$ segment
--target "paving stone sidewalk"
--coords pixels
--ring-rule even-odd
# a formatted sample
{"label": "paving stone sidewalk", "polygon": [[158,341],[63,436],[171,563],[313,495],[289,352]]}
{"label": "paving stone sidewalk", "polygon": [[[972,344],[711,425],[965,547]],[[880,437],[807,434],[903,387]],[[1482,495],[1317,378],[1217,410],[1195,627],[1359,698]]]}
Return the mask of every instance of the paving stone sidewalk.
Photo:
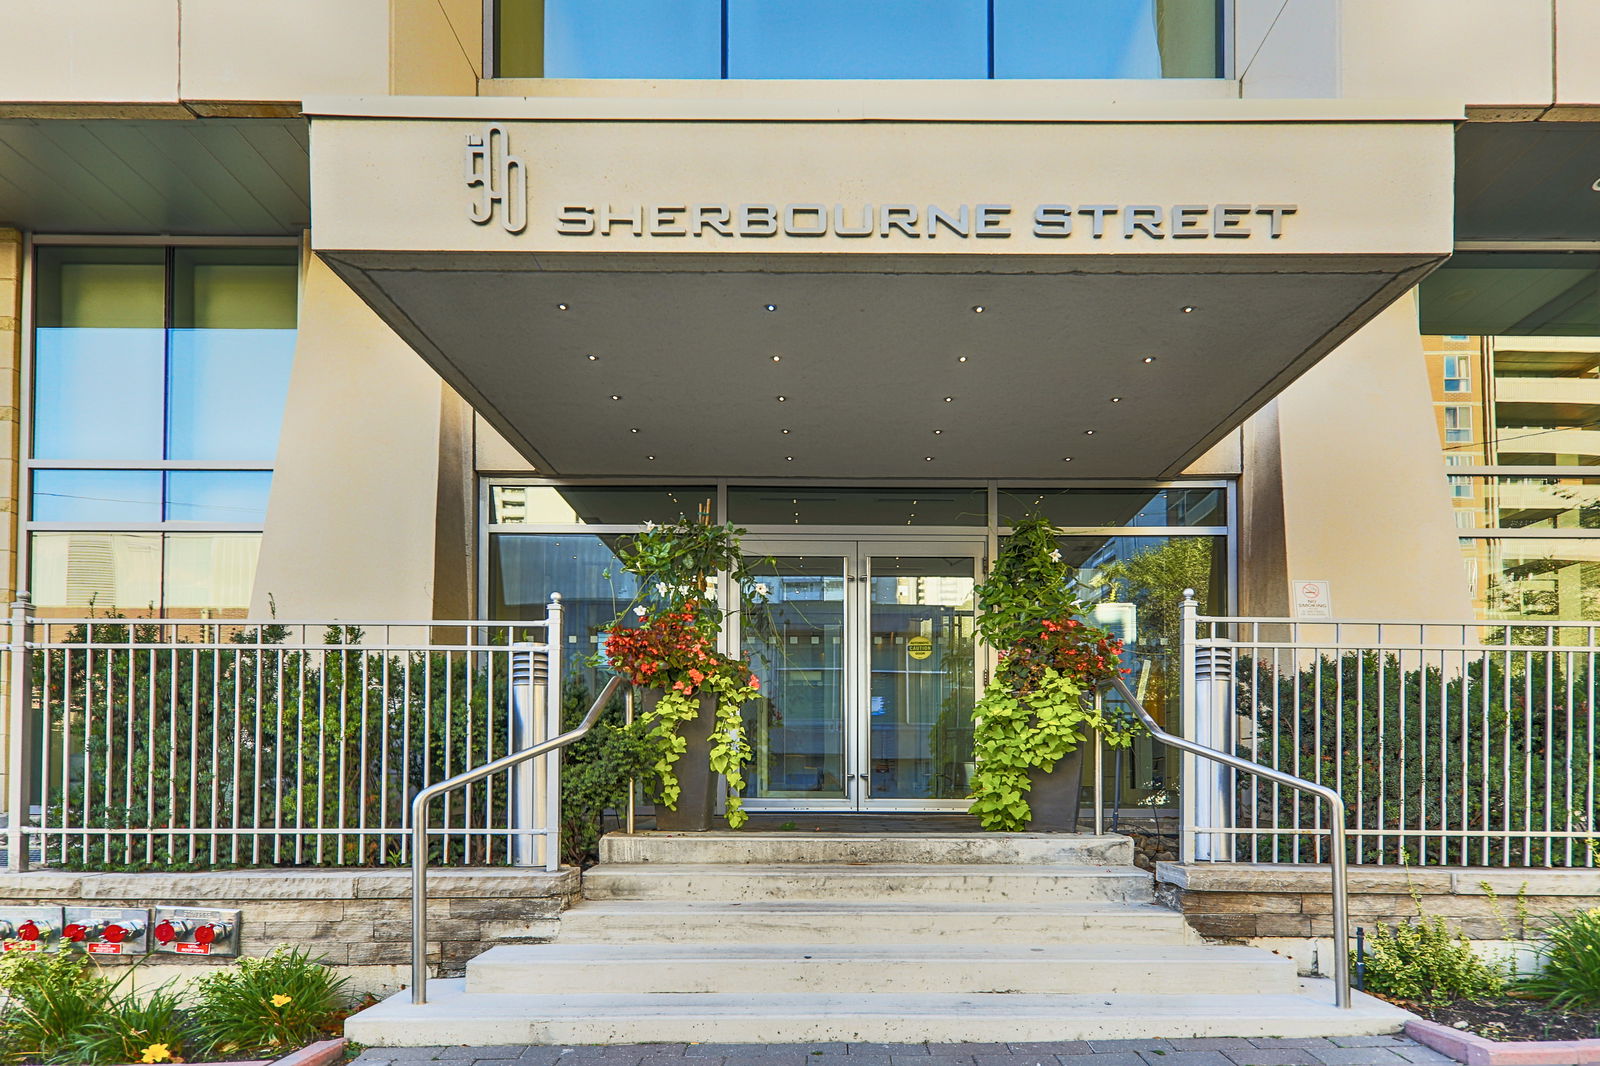
{"label": "paving stone sidewalk", "polygon": [[1224,1038],[1070,1041],[1043,1043],[872,1044],[866,1043],[759,1044],[656,1044],[553,1046],[463,1046],[365,1049],[354,1061],[357,1066],[406,1066],[435,1061],[457,1066],[777,1066],[1448,1066],[1455,1061],[1398,1035],[1320,1038]]}

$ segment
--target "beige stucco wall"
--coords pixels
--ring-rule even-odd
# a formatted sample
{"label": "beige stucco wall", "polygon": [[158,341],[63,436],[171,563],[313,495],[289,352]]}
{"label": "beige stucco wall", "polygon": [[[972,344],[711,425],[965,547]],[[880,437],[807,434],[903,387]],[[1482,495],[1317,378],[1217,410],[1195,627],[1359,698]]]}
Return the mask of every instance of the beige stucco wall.
{"label": "beige stucco wall", "polygon": [[1555,96],[1557,104],[1592,104],[1600,100],[1600,5],[1591,0],[1557,0],[1555,34],[1556,70]]}
{"label": "beige stucco wall", "polygon": [[1329,580],[1335,615],[1350,618],[1461,620],[1473,615],[1440,454],[1413,298],[1391,306],[1295,383],[1246,427],[1242,594],[1246,613],[1286,615],[1290,580]]}
{"label": "beige stucco wall", "polygon": [[0,102],[173,105],[179,102],[296,102],[317,94],[388,95],[475,95],[481,70],[483,4],[478,0],[276,0],[270,4],[241,0],[9,0],[0,5],[0,40],[11,45],[0,68]]}
{"label": "beige stucco wall", "polygon": [[300,100],[309,92],[385,93],[389,91],[389,0],[274,0],[269,5],[245,0],[185,0],[181,6],[181,98],[192,100]]}
{"label": "beige stucco wall", "polygon": [[266,617],[270,595],[280,619],[421,619],[433,617],[436,519],[441,450],[440,425],[442,382],[325,265],[308,253],[304,259],[298,340],[251,607],[252,617]]}

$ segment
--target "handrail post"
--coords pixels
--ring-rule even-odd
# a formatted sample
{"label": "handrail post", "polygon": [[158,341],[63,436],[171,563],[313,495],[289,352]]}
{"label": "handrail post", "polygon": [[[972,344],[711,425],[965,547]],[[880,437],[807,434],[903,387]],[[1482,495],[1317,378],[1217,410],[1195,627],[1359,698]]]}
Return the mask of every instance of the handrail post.
{"label": "handrail post", "polygon": [[[630,777],[628,784],[628,796],[626,812],[626,833],[630,835],[635,833],[637,778]],[[630,686],[625,693],[624,712],[625,725],[630,731],[634,721],[634,689]]]}
{"label": "handrail post", "polygon": [[[563,692],[561,663],[564,657],[563,634],[564,607],[560,593],[552,593],[547,610],[547,622],[545,632],[545,725],[542,739],[556,737],[562,733]],[[550,872],[558,871],[561,861],[560,839],[561,807],[561,769],[562,749],[554,748],[545,758],[545,798],[544,847],[545,869]]]}
{"label": "handrail post", "polygon": [[1335,995],[1337,1008],[1348,1008],[1352,1006],[1348,903],[1348,876],[1346,842],[1346,809],[1341,797],[1332,793],[1323,797],[1329,808],[1330,846],[1330,864],[1332,879],[1332,906]]}
{"label": "handrail post", "polygon": [[411,807],[412,885],[412,919],[411,1002],[417,1005],[426,1004],[427,980],[426,958],[427,940],[427,895],[426,884],[427,862],[427,802],[430,797],[430,788],[424,788],[413,799]]}
{"label": "handrail post", "polygon": [[[1179,639],[1180,655],[1180,714],[1182,735],[1195,737],[1196,701],[1196,652],[1198,604],[1195,598],[1195,590],[1191,588],[1183,591]],[[1180,805],[1179,859],[1187,865],[1196,861],[1198,762],[1193,754],[1183,753],[1180,780]]]}
{"label": "handrail post", "polygon": [[31,786],[34,776],[33,757],[34,735],[28,648],[28,621],[31,605],[27,592],[19,592],[11,606],[7,663],[8,705],[8,738],[6,795],[8,870],[15,873],[26,872],[29,861],[29,838],[24,828],[31,820]]}

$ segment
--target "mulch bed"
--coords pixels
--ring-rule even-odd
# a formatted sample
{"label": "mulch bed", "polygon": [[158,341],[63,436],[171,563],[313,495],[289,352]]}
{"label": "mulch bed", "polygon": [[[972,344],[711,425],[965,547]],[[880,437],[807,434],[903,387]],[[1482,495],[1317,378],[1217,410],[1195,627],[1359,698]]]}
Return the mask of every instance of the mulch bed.
{"label": "mulch bed", "polygon": [[1512,998],[1489,1000],[1458,1000],[1446,1006],[1431,1006],[1395,999],[1395,1004],[1437,1023],[1466,1031],[1491,1040],[1516,1041],[1582,1040],[1600,1038],[1600,1009],[1582,1010],[1554,1010],[1546,1002]]}

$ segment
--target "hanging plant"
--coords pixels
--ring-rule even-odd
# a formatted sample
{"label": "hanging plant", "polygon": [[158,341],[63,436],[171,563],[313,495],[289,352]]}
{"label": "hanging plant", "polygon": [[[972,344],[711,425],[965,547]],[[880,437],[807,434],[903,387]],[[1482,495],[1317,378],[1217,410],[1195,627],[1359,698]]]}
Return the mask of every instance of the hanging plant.
{"label": "hanging plant", "polygon": [[760,683],[745,660],[724,655],[716,649],[726,614],[717,604],[717,574],[724,571],[753,590],[749,594],[759,603],[765,586],[758,584],[738,545],[744,529],[683,519],[670,525],[647,523],[644,531],[622,542],[616,551],[624,569],[641,579],[641,595],[605,632],[606,665],[635,685],[660,691],[660,699],[640,716],[639,724],[650,750],[650,779],[659,803],[675,811],[682,792],[675,767],[689,747],[682,729],[700,713],[702,695],[714,696],[715,725],[709,752],[709,769],[729,782],[724,818],[735,829],[748,820],[739,797],[745,783],[742,769],[752,759],[740,712],[741,705],[758,697]]}
{"label": "hanging plant", "polygon": [[975,767],[970,809],[986,830],[1019,831],[1027,829],[1033,814],[1028,798],[1031,771],[1052,772],[1058,762],[1099,731],[1110,747],[1126,747],[1140,731],[1133,719],[1101,712],[1090,699],[1096,686],[1120,672],[1121,643],[1104,630],[1081,622],[1083,607],[1072,592],[1073,572],[1056,546],[1054,526],[1045,517],[1032,514],[1015,525],[988,578],[977,587],[978,632],[1000,655],[996,673],[973,710]]}

